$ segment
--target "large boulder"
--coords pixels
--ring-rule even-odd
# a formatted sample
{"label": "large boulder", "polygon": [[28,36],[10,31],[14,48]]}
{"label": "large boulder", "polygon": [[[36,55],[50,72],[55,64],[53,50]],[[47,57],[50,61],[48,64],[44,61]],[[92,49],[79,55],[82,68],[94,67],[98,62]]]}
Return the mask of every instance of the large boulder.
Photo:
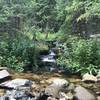
{"label": "large boulder", "polygon": [[24,89],[17,89],[11,90],[7,90],[5,95],[0,97],[0,100],[35,100],[35,97],[33,95],[32,96],[30,92],[31,92],[29,88],[28,89],[22,88]]}
{"label": "large boulder", "polygon": [[14,89],[21,86],[31,86],[33,82],[27,79],[15,79],[7,82],[3,82],[5,83],[0,84],[1,87],[14,88]]}
{"label": "large boulder", "polygon": [[45,94],[49,96],[51,96],[57,98],[59,97],[59,92],[61,88],[61,87],[58,86],[54,84],[53,84],[49,86],[45,89]]}
{"label": "large boulder", "polygon": [[97,78],[94,76],[87,73],[83,75],[82,81],[87,82],[97,82]]}
{"label": "large boulder", "polygon": [[1,96],[0,99],[1,100],[35,100],[35,96],[36,95],[32,94],[32,90],[31,87],[32,89],[32,84],[36,84],[35,83],[27,79],[14,79],[14,80],[7,82],[3,82],[5,83],[0,84],[0,86],[7,88],[8,88],[8,89],[5,94],[6,95]]}
{"label": "large boulder", "polygon": [[75,95],[74,96],[75,100],[96,100],[95,96],[86,89],[83,87],[79,86],[75,88]]}
{"label": "large boulder", "polygon": [[[54,99],[54,98],[59,98],[59,92],[63,89],[65,89],[65,87],[67,87],[68,86],[69,82],[66,80],[61,78],[54,77],[47,80],[46,81],[49,84],[49,86],[47,86],[44,90],[44,92],[43,93],[42,92],[39,100],[47,100],[47,97],[50,100],[50,98],[53,98]],[[49,98],[48,97],[49,97]]]}
{"label": "large boulder", "polygon": [[50,85],[45,88],[44,94],[48,96],[51,96],[55,98],[59,98],[59,92],[63,89],[64,89],[68,86],[69,82],[67,80],[59,78],[52,78],[48,80],[47,80]]}

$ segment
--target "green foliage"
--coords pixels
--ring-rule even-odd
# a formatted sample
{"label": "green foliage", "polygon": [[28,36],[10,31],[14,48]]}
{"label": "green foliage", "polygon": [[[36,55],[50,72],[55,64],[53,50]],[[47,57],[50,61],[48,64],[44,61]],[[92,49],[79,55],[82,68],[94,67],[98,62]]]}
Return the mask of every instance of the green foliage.
{"label": "green foliage", "polygon": [[37,66],[36,58],[37,60],[36,55],[38,58],[38,50],[36,50],[36,45],[33,40],[30,40],[29,37],[28,37],[24,34],[19,33],[15,34],[18,35],[10,41],[9,42],[9,38],[4,41],[2,38],[2,41],[0,43],[0,50],[1,48],[0,53],[0,65],[2,66],[6,66],[14,69],[18,71],[22,71],[24,70],[24,66],[27,64],[30,64],[34,66]]}
{"label": "green foliage", "polygon": [[100,0],[93,0],[95,1],[91,0],[74,0],[70,1],[67,1],[67,3],[65,9],[63,10],[65,13],[65,21],[64,19],[62,26],[61,24],[61,28],[62,32],[66,34],[66,33],[69,34],[69,33],[71,34],[75,34],[75,33],[77,34],[85,37],[92,33],[93,34],[98,34],[100,30],[99,29],[97,26],[100,26],[99,22],[98,24],[100,17],[100,10],[99,8],[100,4]]}
{"label": "green foliage", "polygon": [[39,32],[37,32],[36,35],[36,39],[39,41],[45,41],[43,40],[47,41],[45,40],[50,41],[51,41],[55,40],[58,34],[54,33],[50,33],[49,31],[48,36],[49,37],[45,38],[46,34]]}
{"label": "green foliage", "polygon": [[[81,38],[67,36],[70,34],[75,34],[80,36],[87,37],[88,37],[90,33],[95,34],[100,32],[100,8],[99,10],[100,4],[100,0],[0,0],[0,32],[3,34],[1,30],[2,30],[1,27],[7,31],[4,31],[5,32],[9,35],[8,36],[4,36],[2,40],[0,37],[0,65],[10,67],[16,70],[21,71],[24,69],[23,66],[28,63],[30,63],[34,66],[37,66],[37,60],[40,51],[44,50],[48,50],[48,47],[45,42],[46,41],[56,40],[63,43],[60,45],[62,52],[58,55],[60,56],[57,61],[58,61],[58,64],[62,66],[67,68],[73,72],[79,72],[83,73],[85,72],[96,73],[100,66],[99,61],[100,63],[100,46],[98,42],[98,41],[90,39],[86,40]],[[15,18],[13,21],[13,17]],[[16,28],[16,27],[16,26],[20,28]]]}
{"label": "green foliage", "polygon": [[51,31],[53,31],[54,26],[53,28],[53,26],[55,21],[56,11],[55,12],[56,8],[55,10],[56,1],[54,0],[36,0],[36,6],[35,4],[34,8],[33,12],[34,10],[34,14],[33,21],[34,19],[33,23],[34,25],[42,29],[42,31],[46,32]]}
{"label": "green foliage", "polygon": [[95,40],[89,39],[87,40],[75,37],[71,38],[73,37],[69,38],[61,45],[59,46],[63,49],[61,49],[62,51],[60,55],[58,56],[60,56],[57,60],[58,65],[63,66],[61,67],[65,67],[70,70],[71,70],[71,73],[75,73],[80,72],[82,74],[88,72],[94,74],[95,74],[99,71],[97,70],[100,69],[100,46],[99,42],[98,42]]}

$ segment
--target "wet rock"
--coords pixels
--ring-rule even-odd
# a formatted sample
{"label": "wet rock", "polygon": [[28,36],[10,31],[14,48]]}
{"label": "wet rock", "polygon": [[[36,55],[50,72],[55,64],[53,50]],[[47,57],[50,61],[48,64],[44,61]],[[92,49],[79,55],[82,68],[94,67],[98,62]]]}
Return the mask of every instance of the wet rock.
{"label": "wet rock", "polygon": [[74,100],[96,100],[95,96],[92,94],[86,89],[83,87],[79,86],[75,88],[75,91]]}
{"label": "wet rock", "polygon": [[54,84],[61,87],[65,85],[68,86],[69,82],[67,80],[60,78],[59,78],[54,77],[49,79],[46,81],[50,84]]}
{"label": "wet rock", "polygon": [[0,97],[0,100],[35,100],[33,95],[30,94],[29,89],[28,91],[23,89],[24,90],[16,89],[14,90],[8,90],[4,96]]}
{"label": "wet rock", "polygon": [[56,86],[58,85],[53,84],[49,86],[45,89],[45,94],[49,96],[56,97],[54,98],[59,98],[59,94],[61,87]]}
{"label": "wet rock", "polygon": [[66,95],[68,96],[68,100],[73,100],[73,94],[70,92],[69,91]]}
{"label": "wet rock", "polygon": [[46,83],[43,79],[41,82],[40,80],[40,84],[45,84]]}
{"label": "wet rock", "polygon": [[60,92],[59,95],[60,95],[60,99],[58,100],[72,100],[73,98],[72,92],[71,94],[70,92],[66,94],[64,92]]}
{"label": "wet rock", "polygon": [[70,83],[68,87],[65,89],[68,91],[72,91],[73,92],[75,88],[74,84],[72,83]]}
{"label": "wet rock", "polygon": [[40,87],[36,84],[34,83],[36,82],[32,82],[31,88],[34,89],[38,88]]}
{"label": "wet rock", "polygon": [[97,77],[97,82],[100,82],[100,71],[96,77]]}
{"label": "wet rock", "polygon": [[27,79],[14,79],[14,80],[7,82],[3,82],[5,83],[0,84],[1,87],[14,88],[14,89],[21,86],[31,86],[32,85],[32,81],[31,81]]}
{"label": "wet rock", "polygon": [[97,78],[94,76],[87,73],[84,75],[83,76],[82,81],[87,82],[97,82]]}
{"label": "wet rock", "polygon": [[0,71],[0,80],[10,76],[9,72],[5,70],[1,70],[3,71]]}
{"label": "wet rock", "polygon": [[5,90],[4,89],[0,89],[0,96],[3,96],[5,92]]}
{"label": "wet rock", "polygon": [[32,93],[31,84],[32,82],[26,79],[16,79],[11,81],[7,84],[5,85],[9,88],[13,88],[12,89],[6,90],[6,91],[5,95],[1,96],[0,99],[1,100],[35,100],[35,97]]}
{"label": "wet rock", "polygon": [[32,80],[36,81],[40,81],[41,79],[39,75],[35,75],[35,73],[32,77]]}
{"label": "wet rock", "polygon": [[48,100],[46,99],[50,96],[44,93],[46,92],[42,91],[41,91],[36,99],[37,100]]}
{"label": "wet rock", "polygon": [[56,98],[56,97],[59,98],[59,94],[60,90],[62,90],[66,88],[68,86],[69,82],[67,80],[59,78],[51,78],[53,79],[49,79],[49,82],[52,84],[48,86],[45,90],[45,94],[50,95],[48,96],[52,96]]}

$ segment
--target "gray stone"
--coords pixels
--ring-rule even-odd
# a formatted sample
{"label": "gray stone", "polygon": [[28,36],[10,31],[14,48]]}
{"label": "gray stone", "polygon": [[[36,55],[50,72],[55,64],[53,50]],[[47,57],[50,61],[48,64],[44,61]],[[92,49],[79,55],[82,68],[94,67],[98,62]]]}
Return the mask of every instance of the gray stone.
{"label": "gray stone", "polygon": [[68,87],[65,89],[68,91],[74,91],[75,87],[73,83],[70,83]]}
{"label": "gray stone", "polygon": [[97,82],[97,78],[94,76],[90,74],[87,73],[83,75],[82,81],[87,82]]}
{"label": "gray stone", "polygon": [[21,86],[31,86],[32,85],[32,81],[31,81],[27,79],[14,79],[14,80],[7,82],[3,82],[5,83],[0,84],[0,86],[10,88],[14,88],[14,89]]}
{"label": "gray stone", "polygon": [[1,70],[3,71],[0,71],[0,79],[3,79],[10,76],[9,72],[5,70]]}
{"label": "gray stone", "polygon": [[[18,88],[18,89],[8,90],[6,91],[6,94],[0,98],[0,100],[35,100],[35,97],[31,94],[31,89],[27,87],[26,88],[24,87],[24,88]],[[27,89],[26,89],[27,88]]]}
{"label": "gray stone", "polygon": [[53,78],[48,81],[52,84],[48,86],[45,90],[45,94],[48,95],[55,97],[59,97],[59,94],[60,90],[66,89],[67,85],[68,87],[69,82],[67,80],[59,78]]}
{"label": "gray stone", "polygon": [[53,84],[49,86],[45,89],[45,94],[49,96],[55,97],[59,97],[59,92],[61,88]]}
{"label": "gray stone", "polygon": [[86,89],[83,87],[79,86],[75,88],[75,95],[74,96],[75,100],[96,100],[95,96]]}
{"label": "gray stone", "polygon": [[6,67],[0,67],[0,71],[3,70],[8,70],[8,68]]}
{"label": "gray stone", "polygon": [[49,83],[54,84],[59,87],[68,86],[69,82],[66,80],[61,78],[57,78],[53,77],[55,78],[51,78],[46,81]]}
{"label": "gray stone", "polygon": [[100,82],[100,71],[96,77],[97,77],[97,82]]}
{"label": "gray stone", "polygon": [[71,92],[70,92],[66,94],[64,92],[60,92],[59,95],[60,95],[60,99],[58,100],[73,100],[73,96]]}

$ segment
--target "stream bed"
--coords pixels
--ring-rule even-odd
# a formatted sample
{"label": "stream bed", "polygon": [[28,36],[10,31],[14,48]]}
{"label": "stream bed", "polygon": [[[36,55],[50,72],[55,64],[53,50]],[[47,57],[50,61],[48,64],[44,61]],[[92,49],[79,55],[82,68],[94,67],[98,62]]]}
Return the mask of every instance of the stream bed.
{"label": "stream bed", "polygon": [[[45,88],[50,84],[48,80],[51,79],[59,78],[67,80],[69,83],[69,84],[73,84],[75,86],[79,86],[79,85],[91,91],[91,93],[95,95],[95,97],[98,93],[97,100],[100,100],[100,95],[99,97],[100,93],[100,83],[90,83],[92,82],[88,83],[82,82],[82,80],[80,76],[76,75],[69,75],[61,73],[46,72],[42,72],[36,73],[26,72],[28,73],[12,73],[11,75],[11,79],[9,80],[18,79],[16,78],[27,79],[35,82],[37,86],[33,89],[33,93],[35,88],[37,91],[41,91],[40,90]],[[0,88],[0,96],[1,96],[5,95],[6,91],[6,89]],[[43,100],[43,99],[36,99],[39,100]],[[76,99],[74,100],[78,100],[80,99]],[[47,100],[45,98],[44,100]],[[62,99],[57,99],[60,100]],[[66,100],[68,99],[63,99]],[[17,100],[16,98],[15,100]],[[51,100],[53,100],[52,98]],[[70,100],[69,98],[68,100]]]}

